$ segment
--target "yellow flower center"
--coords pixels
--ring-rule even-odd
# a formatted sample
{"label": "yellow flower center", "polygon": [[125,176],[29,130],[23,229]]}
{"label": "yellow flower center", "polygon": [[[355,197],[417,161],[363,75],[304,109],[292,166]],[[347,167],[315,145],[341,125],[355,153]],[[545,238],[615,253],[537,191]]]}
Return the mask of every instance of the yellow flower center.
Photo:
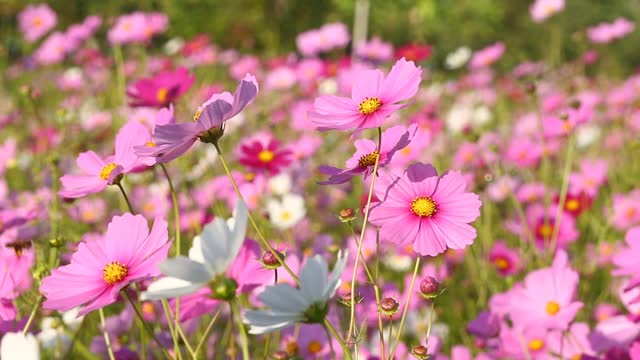
{"label": "yellow flower center", "polygon": [[285,346],[285,350],[288,354],[293,355],[297,354],[298,350],[298,346],[296,342],[294,341],[290,341],[292,342],[288,342]]}
{"label": "yellow flower center", "polygon": [[375,166],[375,163],[379,156],[379,152],[377,150],[368,154],[361,156],[358,162],[359,167],[363,167]]}
{"label": "yellow flower center", "polygon": [[496,257],[493,261],[496,267],[501,270],[505,270],[509,268],[509,261],[503,257]]}
{"label": "yellow flower center", "polygon": [[418,197],[414,199],[411,203],[411,211],[420,217],[429,217],[433,215],[437,211],[436,204],[430,197],[426,197],[422,196],[423,197]]}
{"label": "yellow flower center", "polygon": [[126,266],[122,264],[117,261],[113,261],[105,266],[103,270],[103,279],[108,285],[112,285],[121,281],[127,276],[128,270]]}
{"label": "yellow flower center", "polygon": [[40,17],[35,17],[32,21],[32,26],[36,28],[38,28],[42,26],[44,22],[42,18]]}
{"label": "yellow flower center", "polygon": [[161,88],[157,90],[156,97],[158,101],[163,103],[167,100],[168,90],[165,88]]}
{"label": "yellow flower center", "polygon": [[256,175],[256,174],[252,172],[249,172],[244,174],[244,179],[249,182],[251,182],[255,179]]}
{"label": "yellow flower center", "polygon": [[535,352],[541,350],[544,346],[544,342],[540,339],[533,339],[528,343],[529,350]]}
{"label": "yellow flower center", "polygon": [[154,306],[152,302],[144,302],[142,305],[142,312],[145,314],[149,315],[153,315],[154,313]]}
{"label": "yellow flower center", "polygon": [[382,105],[381,100],[375,97],[371,97],[371,98],[368,97],[360,103],[358,109],[361,114],[366,115],[370,115],[378,110]]}
{"label": "yellow flower center", "polygon": [[201,107],[200,109],[199,107],[193,117],[193,120],[194,122],[198,120],[202,113],[204,109],[204,108]]}
{"label": "yellow flower center", "polygon": [[262,150],[258,155],[258,159],[262,162],[266,163],[270,162],[274,159],[275,155],[272,151],[268,150]]}
{"label": "yellow flower center", "polygon": [[552,235],[553,229],[553,227],[549,224],[543,224],[538,227],[538,235],[544,238],[548,238]]}
{"label": "yellow flower center", "polygon": [[86,210],[84,210],[81,214],[83,221],[88,222],[95,220],[96,217],[95,214],[92,210],[88,209]]}
{"label": "yellow flower center", "polygon": [[547,313],[548,314],[552,316],[557,314],[560,310],[560,306],[557,302],[553,301],[551,301],[546,304],[546,308],[545,309]]}
{"label": "yellow flower center", "polygon": [[569,132],[573,129],[573,125],[568,121],[564,121],[562,127],[565,132]]}
{"label": "yellow flower center", "polygon": [[114,163],[110,163],[106,165],[105,165],[101,171],[99,177],[104,180],[108,180],[111,175],[112,171],[118,166]]}
{"label": "yellow flower center", "polygon": [[291,219],[292,215],[289,211],[283,211],[280,215],[281,220],[286,221]]}
{"label": "yellow flower center", "polygon": [[154,147],[157,145],[152,141],[148,141],[150,142],[146,142],[145,145],[145,146],[150,147]]}
{"label": "yellow flower center", "polygon": [[315,340],[313,340],[308,344],[307,348],[310,354],[316,355],[322,351],[322,345],[319,341]]}
{"label": "yellow flower center", "polygon": [[582,359],[582,355],[581,354],[577,354],[573,356],[572,355],[571,360],[580,360]]}
{"label": "yellow flower center", "polygon": [[567,201],[565,205],[566,209],[570,211],[575,211],[579,209],[580,207],[580,203],[578,200],[574,199],[571,199]]}

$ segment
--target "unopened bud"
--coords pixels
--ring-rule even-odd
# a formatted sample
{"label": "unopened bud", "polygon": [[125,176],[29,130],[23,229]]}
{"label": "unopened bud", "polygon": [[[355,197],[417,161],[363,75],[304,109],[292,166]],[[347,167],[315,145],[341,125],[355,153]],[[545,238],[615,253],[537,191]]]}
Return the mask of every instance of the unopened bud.
{"label": "unopened bud", "polygon": [[338,217],[343,222],[347,222],[355,219],[356,215],[354,209],[350,208],[346,208],[341,210],[340,211]]}
{"label": "unopened bud", "polygon": [[412,350],[412,355],[417,359],[421,360],[425,360],[429,358],[428,349],[427,347],[420,345],[416,345]]}
{"label": "unopened bud", "polygon": [[[281,265],[276,256],[270,251],[266,251],[263,255],[261,261],[264,267],[268,269],[276,269],[280,267]],[[276,251],[279,257],[284,261],[285,257],[286,256],[282,253]]]}
{"label": "unopened bud", "polygon": [[387,298],[382,299],[380,305],[383,315],[387,316],[391,316],[397,312],[399,308],[399,304],[395,299],[391,297],[387,297]]}
{"label": "unopened bud", "polygon": [[420,292],[423,297],[428,298],[432,298],[436,297],[440,288],[440,284],[434,277],[428,276],[421,281],[420,286]]}
{"label": "unopened bud", "polygon": [[[338,302],[339,302],[348,307],[352,306],[353,301],[352,300],[351,295],[352,294],[348,293],[342,295],[338,297]],[[362,302],[364,298],[358,293],[354,293],[355,300],[355,304],[358,304]]]}

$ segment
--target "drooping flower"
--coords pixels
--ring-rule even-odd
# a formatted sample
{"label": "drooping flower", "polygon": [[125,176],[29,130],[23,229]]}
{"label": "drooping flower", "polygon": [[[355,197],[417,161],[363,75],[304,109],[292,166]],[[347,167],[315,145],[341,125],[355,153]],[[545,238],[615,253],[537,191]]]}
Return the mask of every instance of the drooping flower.
{"label": "drooping flower", "polygon": [[385,119],[396,111],[408,105],[398,103],[409,99],[416,94],[420,83],[422,70],[412,62],[401,59],[396,62],[386,78],[381,70],[363,70],[357,73],[353,84],[350,98],[328,95],[317,98],[314,103],[314,110],[307,115],[320,131],[330,130],[357,130],[380,127]]}
{"label": "drooping flower", "polygon": [[250,334],[262,334],[280,330],[294,325],[298,323],[319,323],[323,321],[329,310],[329,299],[333,297],[341,283],[340,277],[345,267],[348,258],[347,253],[339,252],[337,261],[329,277],[327,261],[319,255],[310,258],[302,268],[299,276],[300,284],[297,288],[285,283],[280,283],[267,287],[259,296],[260,301],[267,307],[267,309],[246,311],[243,315],[244,322],[250,325]]}
{"label": "drooping flower", "polygon": [[173,103],[181,96],[189,90],[195,80],[195,76],[191,75],[185,67],[180,67],[174,71],[170,71],[162,72],[151,78],[146,78],[138,80],[127,89],[127,94],[131,99],[128,105],[136,107],[141,106],[155,107],[159,108],[166,107]]}
{"label": "drooping flower", "polygon": [[462,249],[473,242],[476,236],[476,231],[469,223],[477,219],[480,214],[479,209],[482,204],[476,194],[465,192],[465,181],[459,172],[451,171],[439,177],[432,165],[418,163],[410,166],[401,176],[390,172],[381,175],[373,188],[380,202],[371,207],[370,222],[380,228],[381,239],[393,242],[401,246],[412,244],[414,251],[423,256],[434,256],[444,252],[447,248]]}
{"label": "drooping flower", "polygon": [[365,179],[372,174],[376,159],[379,158],[378,169],[382,168],[390,163],[395,153],[409,145],[417,131],[417,126],[413,125],[408,128],[400,125],[389,128],[382,133],[381,149],[378,152],[376,143],[368,139],[358,139],[353,143],[357,150],[352,157],[346,161],[346,169],[341,169],[328,166],[322,166],[318,168],[321,172],[330,176],[327,181],[320,182],[320,184],[340,184],[349,181],[355,176],[363,174]]}
{"label": "drooping flower", "polygon": [[199,139],[206,142],[216,141],[224,133],[224,122],[239,114],[246,106],[254,100],[258,92],[258,84],[254,76],[247,74],[241,82],[233,95],[227,92],[216,94],[199,107],[194,116],[194,122],[162,125],[155,127],[153,138],[154,147],[142,146],[135,147],[136,153],[142,157],[155,156],[160,163],[166,163],[178,157],[184,153]]}
{"label": "drooping flower", "polygon": [[236,258],[245,240],[248,215],[248,211],[243,202],[239,201],[236,206],[235,215],[231,225],[218,216],[211,222],[205,226],[200,236],[195,238],[188,257],[180,256],[163,261],[160,265],[160,271],[167,276],[152,283],[142,295],[143,300],[154,300],[172,298],[192,294],[214,281],[221,293],[215,293],[214,297],[225,300],[231,299],[235,296],[238,284],[235,280],[223,276]]}
{"label": "drooping flower", "polygon": [[41,4],[37,5],[30,5],[28,6],[18,14],[18,25],[25,38],[29,42],[34,42],[43,36],[57,24],[57,14],[46,4]]}
{"label": "drooping flower", "polygon": [[144,144],[146,141],[145,133],[148,137],[148,131],[142,124],[135,122],[130,122],[121,128],[116,137],[115,144],[115,155],[103,159],[93,151],[82,152],[77,158],[76,162],[83,174],[79,175],[74,175],[68,174],[61,177],[62,190],[59,191],[59,195],[66,198],[77,198],[85,196],[89,194],[100,192],[105,189],[107,185],[113,184],[119,179],[120,175],[127,173],[141,165],[140,161],[133,150],[135,146]]}
{"label": "drooping flower", "polygon": [[121,216],[115,216],[109,224],[104,237],[91,241],[80,243],[69,264],[53,270],[50,276],[43,279],[40,290],[47,298],[43,305],[45,309],[67,311],[80,306],[79,315],[83,315],[115,302],[121,290],[132,283],[159,275],[158,268],[159,263],[166,258],[170,243],[168,239],[167,222],[160,218],[156,218],[150,232],[146,219],[142,216],[127,213]]}

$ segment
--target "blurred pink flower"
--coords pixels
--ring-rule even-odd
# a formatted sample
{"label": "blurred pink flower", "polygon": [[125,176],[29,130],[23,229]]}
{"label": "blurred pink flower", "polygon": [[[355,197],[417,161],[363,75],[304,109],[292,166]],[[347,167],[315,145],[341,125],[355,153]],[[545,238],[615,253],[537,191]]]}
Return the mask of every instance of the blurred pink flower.
{"label": "blurred pink flower", "polygon": [[57,14],[46,4],[40,4],[38,5],[29,5],[22,10],[18,15],[18,25],[26,40],[30,43],[35,42],[49,31],[54,28],[57,23]]}
{"label": "blurred pink flower", "polygon": [[504,53],[505,49],[505,44],[501,42],[497,42],[493,44],[475,52],[472,57],[469,63],[469,69],[478,69],[486,67],[492,64],[502,57]]}
{"label": "blurred pink flower", "polygon": [[521,260],[518,252],[508,247],[504,241],[496,241],[491,249],[489,253],[489,261],[496,269],[499,274],[503,276],[509,276],[518,272],[521,267]]}
{"label": "blurred pink flower", "polygon": [[530,14],[533,20],[538,23],[545,21],[548,18],[564,10],[565,4],[565,0],[537,0],[529,7]]}
{"label": "blurred pink flower", "polygon": [[395,243],[401,246],[412,244],[415,252],[424,256],[435,256],[443,252],[448,248],[461,249],[472,243],[476,236],[476,230],[469,223],[477,219],[480,214],[479,209],[482,204],[476,194],[465,192],[465,182],[459,172],[451,171],[440,177],[432,165],[418,163],[408,167],[404,174],[397,175],[390,171],[382,174],[374,186],[375,194],[380,201],[371,207],[370,223],[380,227],[381,238]]}
{"label": "blurred pink flower", "polygon": [[127,213],[121,216],[115,216],[109,224],[104,237],[94,241],[81,243],[71,259],[71,263],[53,270],[50,276],[43,279],[39,290],[47,297],[42,307],[65,312],[76,307],[82,307],[78,315],[83,315],[113,303],[117,300],[120,291],[134,282],[160,275],[158,265],[166,258],[170,243],[168,239],[167,222],[157,217],[150,232],[146,219],[142,216]]}
{"label": "blurred pink flower", "polygon": [[611,222],[616,230],[626,230],[632,226],[640,224],[640,189],[636,189],[626,194],[613,194],[613,212]]}
{"label": "blurred pink flower", "polygon": [[587,29],[587,35],[590,41],[594,43],[608,43],[624,37],[635,30],[635,24],[632,22],[624,18],[617,18],[613,23],[601,23],[591,28]]}
{"label": "blurred pink flower", "polygon": [[270,133],[260,133],[253,136],[244,138],[238,145],[236,151],[238,158],[238,162],[243,165],[250,171],[254,173],[267,173],[271,175],[276,175],[291,164],[293,160],[293,153],[287,146],[282,146],[278,140]]}
{"label": "blurred pink flower", "polygon": [[394,51],[392,43],[382,41],[382,38],[375,36],[370,41],[361,43],[356,47],[356,55],[362,59],[370,61],[375,63],[387,61],[393,59],[394,55]]}
{"label": "blurred pink flower", "polygon": [[180,97],[189,90],[196,78],[184,67],[180,67],[174,71],[161,72],[152,78],[147,78],[141,79],[128,87],[127,94],[131,99],[129,105],[136,107],[140,106],[161,107],[166,107],[173,103]]}

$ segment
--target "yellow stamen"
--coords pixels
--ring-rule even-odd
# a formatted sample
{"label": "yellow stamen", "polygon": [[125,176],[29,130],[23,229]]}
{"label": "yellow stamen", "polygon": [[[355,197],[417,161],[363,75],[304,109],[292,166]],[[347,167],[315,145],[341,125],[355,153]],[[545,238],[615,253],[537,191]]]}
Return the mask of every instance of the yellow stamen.
{"label": "yellow stamen", "polygon": [[112,172],[117,166],[118,165],[114,163],[110,163],[106,165],[105,165],[101,171],[99,175],[101,179],[106,180],[108,180],[110,177]]}
{"label": "yellow stamen", "polygon": [[374,151],[370,153],[362,156],[358,161],[359,168],[360,167],[364,167],[375,166],[376,159],[380,156],[378,151]]}
{"label": "yellow stamen", "polygon": [[381,100],[376,97],[368,97],[360,103],[358,109],[361,114],[366,115],[370,115],[378,110],[379,110],[382,105]]}
{"label": "yellow stamen", "polygon": [[293,355],[297,354],[298,352],[298,346],[296,342],[294,341],[290,341],[292,342],[288,342],[285,346],[285,350],[288,354]]}
{"label": "yellow stamen", "polygon": [[117,261],[113,261],[105,266],[103,270],[103,279],[108,285],[112,285],[121,281],[127,276],[128,270],[126,266]]}
{"label": "yellow stamen", "polygon": [[262,162],[266,163],[270,162],[274,159],[275,155],[272,151],[268,150],[262,150],[258,155],[258,159]]}
{"label": "yellow stamen", "polygon": [[418,197],[414,199],[411,203],[411,211],[420,217],[429,217],[433,215],[437,211],[436,204],[430,197],[426,197],[422,196],[423,197]]}
{"label": "yellow stamen", "polygon": [[148,141],[150,142],[146,142],[145,145],[145,146],[150,147],[154,147],[157,145],[152,141]]}
{"label": "yellow stamen", "polygon": [[549,224],[543,224],[538,227],[538,233],[541,237],[545,238],[549,238],[552,234],[553,231],[553,227]]}
{"label": "yellow stamen", "polygon": [[534,339],[529,342],[529,350],[534,352],[537,351],[541,350],[544,346],[544,342],[542,340],[538,339]]}
{"label": "yellow stamen", "polygon": [[313,340],[308,344],[307,348],[310,354],[316,355],[322,351],[322,345],[319,341],[315,340]]}
{"label": "yellow stamen", "polygon": [[159,102],[163,103],[167,100],[168,90],[165,88],[161,88],[157,90],[156,97]]}
{"label": "yellow stamen", "polygon": [[493,261],[493,262],[497,268],[501,270],[505,270],[508,269],[510,264],[508,260],[502,257],[496,257]]}
{"label": "yellow stamen", "polygon": [[570,211],[577,211],[580,207],[580,203],[578,200],[574,199],[571,199],[567,201],[565,205],[565,208]]}
{"label": "yellow stamen", "polygon": [[547,303],[546,306],[545,311],[546,309],[547,314],[552,315],[552,316],[557,314],[560,310],[560,306],[557,302],[553,301],[551,301]]}

